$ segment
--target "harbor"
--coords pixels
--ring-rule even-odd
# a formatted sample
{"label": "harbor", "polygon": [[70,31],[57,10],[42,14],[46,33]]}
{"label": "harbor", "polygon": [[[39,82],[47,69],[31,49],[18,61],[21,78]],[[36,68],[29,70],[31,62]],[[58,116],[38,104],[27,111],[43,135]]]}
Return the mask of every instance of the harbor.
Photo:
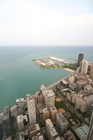
{"label": "harbor", "polygon": [[62,63],[66,65],[73,64],[70,62],[68,62],[63,59],[56,58],[56,57],[49,56],[47,57],[55,61]]}

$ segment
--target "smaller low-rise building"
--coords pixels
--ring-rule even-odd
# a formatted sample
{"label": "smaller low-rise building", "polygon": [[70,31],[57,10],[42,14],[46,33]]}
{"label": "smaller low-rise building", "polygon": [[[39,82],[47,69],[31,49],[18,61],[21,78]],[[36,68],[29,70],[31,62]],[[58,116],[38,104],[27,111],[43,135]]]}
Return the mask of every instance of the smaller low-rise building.
{"label": "smaller low-rise building", "polygon": [[28,130],[25,130],[24,133],[24,138],[27,140],[28,138]]}
{"label": "smaller low-rise building", "polygon": [[76,101],[78,97],[78,95],[77,94],[73,94],[72,97],[72,102],[74,105]]}
{"label": "smaller low-rise building", "polygon": [[64,137],[57,136],[59,137],[55,138],[55,140],[65,140]]}
{"label": "smaller low-rise building", "polygon": [[29,131],[30,139],[32,139],[32,137],[36,136],[36,134],[40,132],[40,129],[39,124],[35,124],[31,126],[29,126]]}
{"label": "smaller low-rise building", "polygon": [[63,79],[60,81],[60,88],[62,86],[66,88],[68,88],[69,83]]}
{"label": "smaller low-rise building", "polygon": [[28,120],[27,115],[23,115],[24,124],[27,124]]}
{"label": "smaller low-rise building", "polygon": [[89,93],[93,93],[93,87],[90,86],[92,85],[88,85],[84,86],[84,91],[86,91],[89,95]]}
{"label": "smaller low-rise building", "polygon": [[19,132],[19,140],[25,140],[24,133],[25,132],[21,132],[20,134]]}
{"label": "smaller low-rise building", "polygon": [[76,140],[76,139],[71,131],[69,131],[71,130],[67,131],[64,135],[65,140]]}
{"label": "smaller low-rise building", "polygon": [[42,134],[43,133],[37,133],[37,135],[33,137],[32,136],[32,140],[44,140],[44,138]]}
{"label": "smaller low-rise building", "polygon": [[79,127],[76,129],[75,130],[76,133],[80,140],[87,140],[88,131],[89,129],[87,125],[82,125],[84,126]]}
{"label": "smaller low-rise building", "polygon": [[[11,136],[5,139],[3,140],[12,140]],[[1,138],[0,140],[2,140]]]}
{"label": "smaller low-rise building", "polygon": [[66,97],[70,102],[72,99],[72,94],[70,93],[66,93],[67,96]]}

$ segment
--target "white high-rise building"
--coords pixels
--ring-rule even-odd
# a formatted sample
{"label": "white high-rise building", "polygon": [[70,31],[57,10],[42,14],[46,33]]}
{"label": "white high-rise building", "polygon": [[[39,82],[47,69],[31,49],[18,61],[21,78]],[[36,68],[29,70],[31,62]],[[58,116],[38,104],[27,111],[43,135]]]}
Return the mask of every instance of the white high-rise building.
{"label": "white high-rise building", "polygon": [[45,101],[46,107],[51,107],[55,106],[55,93],[51,90],[46,90],[45,93]]}
{"label": "white high-rise building", "polygon": [[53,125],[53,124],[50,119],[48,119],[45,121],[46,133],[47,135],[49,140],[54,140],[58,135],[57,131],[56,131],[54,126]]}
{"label": "white high-rise building", "polygon": [[61,136],[65,135],[64,134],[64,132],[65,134],[68,128],[68,122],[66,118],[65,118],[61,112],[57,114],[56,115],[56,125],[57,129]]}
{"label": "white high-rise building", "polygon": [[28,113],[29,117],[30,125],[32,125],[36,124],[36,112],[35,101],[33,95],[28,94],[27,97],[27,101]]}
{"label": "white high-rise building", "polygon": [[88,66],[88,62],[87,61],[83,59],[80,64],[80,72],[82,75],[85,71],[87,74]]}

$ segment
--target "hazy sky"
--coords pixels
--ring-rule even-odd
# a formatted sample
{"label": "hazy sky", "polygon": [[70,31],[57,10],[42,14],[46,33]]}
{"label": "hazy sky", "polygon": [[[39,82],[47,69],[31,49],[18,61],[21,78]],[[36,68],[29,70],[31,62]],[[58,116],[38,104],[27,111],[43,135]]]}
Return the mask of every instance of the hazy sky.
{"label": "hazy sky", "polygon": [[93,45],[93,0],[0,0],[0,46],[5,45]]}

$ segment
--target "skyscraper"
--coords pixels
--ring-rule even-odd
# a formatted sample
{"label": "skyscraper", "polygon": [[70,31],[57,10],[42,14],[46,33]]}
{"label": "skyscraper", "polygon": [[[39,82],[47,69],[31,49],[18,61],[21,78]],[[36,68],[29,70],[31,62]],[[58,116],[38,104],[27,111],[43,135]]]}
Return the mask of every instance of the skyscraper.
{"label": "skyscraper", "polygon": [[16,99],[17,111],[17,115],[21,115],[24,114],[25,110],[24,98],[19,98],[21,99]]}
{"label": "skyscraper", "polygon": [[27,104],[29,117],[30,125],[32,125],[36,124],[36,112],[35,101],[33,95],[27,94]]}
{"label": "skyscraper", "polygon": [[46,90],[45,93],[45,101],[46,107],[53,107],[55,104],[55,93],[51,90]]}
{"label": "skyscraper", "polygon": [[92,105],[92,109],[90,122],[89,129],[87,137],[87,140],[93,140],[93,103]]}
{"label": "skyscraper", "polygon": [[45,121],[46,133],[47,135],[49,140],[54,140],[58,135],[57,131],[56,131],[54,126],[53,125],[53,124],[50,119],[48,119]]}
{"label": "skyscraper", "polygon": [[88,66],[88,62],[86,60],[82,60],[80,64],[80,73],[82,74],[86,72],[87,74]]}
{"label": "skyscraper", "polygon": [[92,64],[90,71],[90,77],[93,81],[93,66]]}
{"label": "skyscraper", "polygon": [[80,65],[81,60],[82,61],[84,54],[80,53],[78,56],[78,68]]}
{"label": "skyscraper", "polygon": [[6,107],[4,107],[3,118],[3,128],[4,134],[4,138],[11,136],[12,132],[12,121],[10,107],[8,106]]}
{"label": "skyscraper", "polygon": [[65,118],[61,112],[57,114],[56,115],[56,125],[57,129],[61,136],[65,135],[64,134],[64,132],[65,134],[68,128],[68,122],[66,118]]}

